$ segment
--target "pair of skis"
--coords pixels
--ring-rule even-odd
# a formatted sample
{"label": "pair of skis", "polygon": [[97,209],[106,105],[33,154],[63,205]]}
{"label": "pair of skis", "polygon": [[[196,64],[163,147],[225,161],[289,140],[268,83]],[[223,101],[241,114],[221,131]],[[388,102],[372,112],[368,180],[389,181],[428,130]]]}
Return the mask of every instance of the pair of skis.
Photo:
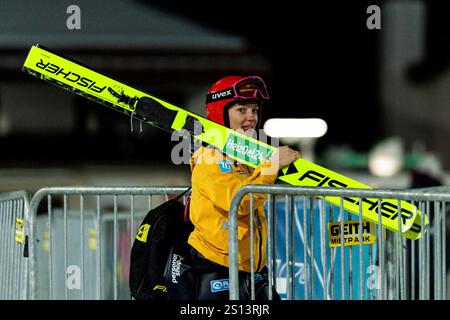
{"label": "pair of skis", "polygon": [[[263,157],[268,158],[277,148],[232,130],[198,115],[176,106],[113,78],[102,74],[80,63],[56,53],[40,45],[34,45],[30,49],[22,70],[43,80],[80,95],[123,113],[141,120],[146,123],[170,132],[183,130],[195,138],[207,144],[213,145],[233,159],[255,168]],[[361,214],[363,218],[374,223],[378,223],[378,212],[381,211],[381,226],[398,233],[400,221],[402,235],[410,239],[419,239],[429,223],[426,214],[423,218],[424,224],[422,226],[422,214],[414,205],[402,200],[399,207],[397,200],[389,199],[381,199],[380,203],[375,199],[363,198],[361,202]],[[279,172],[278,179],[286,183],[296,186],[357,188],[370,189],[371,187],[301,158]],[[345,197],[343,203],[345,209],[355,214],[359,214],[360,210],[358,198]],[[340,206],[340,197],[325,197],[327,201]]]}

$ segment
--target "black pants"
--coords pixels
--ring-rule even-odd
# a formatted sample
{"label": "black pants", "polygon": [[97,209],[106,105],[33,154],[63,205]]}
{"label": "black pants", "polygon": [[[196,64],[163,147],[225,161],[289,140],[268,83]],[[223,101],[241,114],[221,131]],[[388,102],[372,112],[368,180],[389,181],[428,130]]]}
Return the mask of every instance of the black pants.
{"label": "black pants", "polygon": [[[229,300],[229,269],[204,258],[201,254],[187,243],[183,243],[172,248],[169,257],[165,272],[165,277],[169,300]],[[255,273],[255,300],[268,300],[268,293],[269,287],[268,282],[267,267],[261,272]],[[239,271],[239,300],[251,300],[251,273]],[[281,300],[278,294],[272,287],[272,300]]]}

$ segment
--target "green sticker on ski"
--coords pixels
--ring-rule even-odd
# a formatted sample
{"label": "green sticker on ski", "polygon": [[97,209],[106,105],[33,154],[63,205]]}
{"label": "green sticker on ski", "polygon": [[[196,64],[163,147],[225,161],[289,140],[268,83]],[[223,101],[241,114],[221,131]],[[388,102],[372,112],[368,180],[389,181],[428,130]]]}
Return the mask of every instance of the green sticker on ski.
{"label": "green sticker on ski", "polygon": [[272,150],[260,144],[256,143],[245,137],[238,136],[234,134],[229,134],[224,146],[223,151],[231,156],[235,157],[238,159],[244,159],[248,163],[255,167],[261,162],[262,158],[268,158],[272,155]]}
{"label": "green sticker on ski", "polygon": [[[224,152],[231,158],[253,167],[258,165],[263,157],[269,157],[277,149],[274,147],[225,127],[189,111],[185,110],[115,79],[102,74],[71,59],[55,53],[39,45],[32,46],[24,64],[22,70],[43,80],[80,95],[123,113],[137,118],[151,125],[170,131],[186,130],[201,141],[214,146]],[[422,235],[424,228],[422,224],[422,213],[413,205],[407,202],[390,199],[361,199],[362,214],[363,218],[378,225],[378,212],[381,213],[381,226],[398,233],[400,217],[402,235],[410,239],[419,239]],[[372,189],[370,187],[352,179],[300,158],[280,172],[278,179],[294,186],[313,186]],[[344,208],[353,214],[359,214],[359,199],[346,197],[343,202]],[[340,206],[340,197],[325,197],[326,200]],[[429,224],[428,217],[424,215],[424,227]]]}

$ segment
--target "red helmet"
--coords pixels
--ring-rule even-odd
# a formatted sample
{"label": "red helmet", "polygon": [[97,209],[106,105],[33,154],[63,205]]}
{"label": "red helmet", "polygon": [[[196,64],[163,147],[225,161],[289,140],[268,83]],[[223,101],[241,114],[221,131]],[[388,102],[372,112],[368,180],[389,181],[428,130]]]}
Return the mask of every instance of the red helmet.
{"label": "red helmet", "polygon": [[209,90],[206,99],[206,114],[209,119],[222,125],[225,125],[224,116],[225,107],[230,104],[239,101],[256,101],[259,103],[270,98],[268,94],[266,86],[263,80],[257,76],[249,76],[245,77],[241,76],[226,76],[214,83]]}

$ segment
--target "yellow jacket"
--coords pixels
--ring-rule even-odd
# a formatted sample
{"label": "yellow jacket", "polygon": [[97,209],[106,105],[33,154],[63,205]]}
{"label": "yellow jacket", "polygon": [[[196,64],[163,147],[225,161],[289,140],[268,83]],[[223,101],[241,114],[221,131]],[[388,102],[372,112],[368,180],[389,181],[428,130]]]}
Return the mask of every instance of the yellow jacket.
{"label": "yellow jacket", "polygon": [[[229,267],[228,246],[228,232],[227,225],[229,208],[234,195],[243,185],[254,184],[273,184],[277,178],[278,166],[265,159],[254,169],[243,164],[235,163],[232,159],[228,158],[219,151],[211,147],[200,147],[193,155],[190,162],[192,174],[192,187],[190,205],[190,218],[195,227],[194,231],[189,236],[188,243],[209,260],[221,265]],[[267,195],[254,194],[253,198],[254,220],[254,245],[255,271],[261,271],[266,263],[266,248],[267,224],[263,206]],[[250,199],[248,195],[242,200],[238,213],[238,258],[239,270],[250,272]]]}

